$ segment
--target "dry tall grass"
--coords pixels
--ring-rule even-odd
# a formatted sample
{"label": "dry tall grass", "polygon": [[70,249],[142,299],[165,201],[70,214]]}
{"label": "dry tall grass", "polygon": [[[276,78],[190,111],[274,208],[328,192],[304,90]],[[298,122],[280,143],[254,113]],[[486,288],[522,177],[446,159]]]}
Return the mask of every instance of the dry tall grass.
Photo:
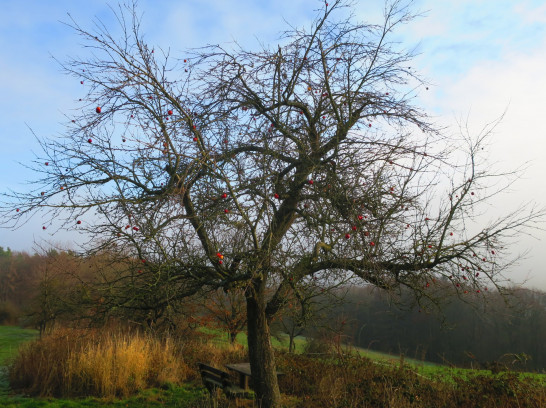
{"label": "dry tall grass", "polygon": [[540,381],[529,379],[518,379],[517,374],[506,372],[496,375],[479,372],[467,378],[456,378],[453,383],[438,379],[429,379],[418,375],[409,368],[374,364],[371,360],[355,356],[345,356],[342,360],[335,357],[310,358],[309,356],[280,354],[278,358],[279,367],[285,374],[280,381],[280,389],[286,394],[294,397],[291,404],[284,404],[288,407],[299,408],[335,407],[352,408],[428,408],[432,407],[455,408],[517,408],[530,407],[537,408],[546,407],[546,389]]}
{"label": "dry tall grass", "polygon": [[95,395],[100,396],[127,396],[143,388],[160,386],[170,383],[179,384],[185,381],[193,372],[184,361],[173,340],[167,336],[160,340],[151,336],[135,333],[114,333],[69,329],[64,329],[29,344],[21,350],[10,369],[10,383],[13,388],[23,390],[34,395],[51,396]]}

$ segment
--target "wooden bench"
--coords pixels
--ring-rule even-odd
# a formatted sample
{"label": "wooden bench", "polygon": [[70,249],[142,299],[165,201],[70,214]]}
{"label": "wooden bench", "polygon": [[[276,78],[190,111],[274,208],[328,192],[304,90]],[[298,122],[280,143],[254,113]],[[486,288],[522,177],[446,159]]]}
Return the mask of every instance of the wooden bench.
{"label": "wooden bench", "polygon": [[216,407],[217,403],[218,392],[221,388],[228,398],[235,398],[246,397],[250,394],[245,390],[235,385],[230,381],[228,373],[203,363],[198,363],[199,369],[203,383],[210,393],[213,401],[213,406]]}

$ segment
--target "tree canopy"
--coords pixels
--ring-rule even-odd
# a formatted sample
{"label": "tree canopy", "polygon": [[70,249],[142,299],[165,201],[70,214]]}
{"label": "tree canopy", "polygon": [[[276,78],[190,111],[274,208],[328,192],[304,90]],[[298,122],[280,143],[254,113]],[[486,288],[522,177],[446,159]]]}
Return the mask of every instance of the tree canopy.
{"label": "tree canopy", "polygon": [[169,51],[148,45],[143,38],[135,4],[122,5],[116,13],[123,35],[116,39],[103,24],[89,31],[74,21],[70,24],[86,43],[87,57],[61,62],[66,73],[86,86],[87,95],[76,102],[77,109],[68,116],[63,137],[41,139],[43,153],[35,160],[36,190],[29,193],[7,193],[8,219],[16,225],[28,213],[43,212],[45,230],[50,220],[63,220],[63,228],[79,230],[90,239],[82,248],[89,253],[106,250],[130,262],[109,285],[125,291],[116,307],[132,306],[141,288],[151,293],[161,285],[161,294],[154,301],[165,304],[205,290],[243,288],[247,305],[249,352],[256,392],[264,407],[280,405],[268,325],[288,299],[305,290],[306,295],[323,292],[350,277],[384,289],[410,288],[418,298],[437,299],[436,281],[450,281],[454,293],[480,292],[499,282],[504,265],[503,242],[542,216],[542,211],[520,209],[485,226],[475,227],[476,206],[491,198],[488,170],[480,167],[480,154],[488,129],[475,137],[460,138],[466,145],[456,147],[414,102],[428,85],[411,66],[412,55],[390,39],[394,29],[414,18],[407,3],[396,1],[386,3],[383,25],[360,23],[342,11],[350,6],[345,0],[336,0],[323,4],[309,28],[288,28],[275,45],[247,51],[236,43],[194,49],[175,59]]}

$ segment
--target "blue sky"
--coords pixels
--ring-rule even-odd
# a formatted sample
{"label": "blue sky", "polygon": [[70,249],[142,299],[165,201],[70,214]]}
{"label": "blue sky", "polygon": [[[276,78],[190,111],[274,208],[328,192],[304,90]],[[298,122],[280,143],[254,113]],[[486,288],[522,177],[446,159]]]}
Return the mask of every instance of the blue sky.
{"label": "blue sky", "polygon": [[[479,132],[484,125],[506,112],[504,119],[496,128],[488,153],[492,168],[504,169],[528,166],[524,176],[515,183],[509,193],[499,197],[487,211],[486,216],[500,215],[518,207],[522,202],[533,201],[540,206],[546,206],[546,133],[544,96],[546,92],[546,7],[545,1],[481,0],[416,0],[412,8],[425,14],[397,32],[397,38],[405,47],[417,49],[414,65],[433,85],[428,93],[420,96],[420,104],[453,134],[457,133],[457,121],[463,119],[472,133]],[[20,164],[29,163],[39,149],[31,130],[41,137],[51,137],[62,133],[61,122],[82,92],[80,84],[72,78],[64,76],[52,56],[62,61],[69,56],[86,55],[77,36],[62,21],[69,22],[68,13],[82,26],[90,28],[97,17],[117,32],[109,5],[117,7],[114,1],[46,0],[2,0],[0,19],[0,168],[0,190],[28,188],[24,183],[34,177]],[[315,0],[238,0],[140,0],[140,9],[144,14],[142,30],[150,44],[171,49],[172,55],[181,56],[185,49],[213,43],[224,43],[235,40],[249,47],[257,46],[258,40],[274,44],[280,31],[286,28],[285,20],[297,26],[309,23],[322,3]],[[527,285],[546,289],[545,232],[536,232],[537,240],[523,235],[510,249],[514,254],[528,252],[527,257],[507,275],[517,281],[528,280]],[[16,231],[0,230],[0,245],[17,250],[32,250],[34,241],[45,239],[67,244],[74,238],[66,234],[51,235],[41,230],[41,220],[33,219]],[[383,0],[355,1],[355,14],[361,21],[380,22]]]}

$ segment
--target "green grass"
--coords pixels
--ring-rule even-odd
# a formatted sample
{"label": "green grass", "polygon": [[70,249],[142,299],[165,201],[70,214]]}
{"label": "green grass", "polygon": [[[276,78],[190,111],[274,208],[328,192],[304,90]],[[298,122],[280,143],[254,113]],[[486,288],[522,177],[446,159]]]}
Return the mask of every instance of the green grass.
{"label": "green grass", "polygon": [[[423,376],[436,380],[452,382],[454,377],[467,379],[479,374],[484,375],[491,375],[490,371],[484,370],[457,368],[452,368],[441,364],[404,357],[403,364],[408,368]],[[363,348],[351,346],[343,346],[344,350],[369,359],[379,364],[399,366],[402,360],[400,356]],[[203,327],[198,330],[213,336],[212,341],[217,347],[226,347],[229,343],[227,334],[222,330]],[[279,349],[288,350],[288,335],[283,335],[280,341],[276,338],[272,338],[272,343],[274,347]],[[518,378],[524,378],[528,377],[540,381],[546,385],[546,374],[526,373],[518,373]],[[306,343],[306,339],[303,335],[295,338],[296,353],[303,353]],[[246,333],[242,332],[237,335],[236,342],[246,347],[247,343],[247,338]]]}
{"label": "green grass", "polygon": [[[229,342],[227,333],[221,330],[207,327],[200,327],[198,330],[203,333],[214,336],[211,340],[212,343],[219,347],[224,347],[229,345]],[[272,344],[275,348],[288,350],[288,336],[285,341],[280,341],[276,338],[272,337]],[[243,332],[239,332],[236,338],[236,342],[246,347],[247,345],[247,335]],[[297,352],[303,351],[303,347],[306,341],[302,338],[296,338],[296,344]]]}
{"label": "green grass", "polygon": [[[5,366],[9,363],[10,359],[16,355],[20,345],[37,337],[38,333],[36,330],[26,329],[22,329],[17,327],[7,326],[0,326],[0,398],[4,399],[3,397],[9,394],[9,384],[7,378],[7,370]],[[4,400],[0,401],[0,407],[8,406]]]}
{"label": "green grass", "polygon": [[0,366],[6,365],[10,358],[14,357],[18,350],[19,346],[23,343],[38,337],[38,331],[30,329],[22,329],[17,327],[7,326],[0,326]]}
{"label": "green grass", "polygon": [[174,387],[168,390],[152,389],[145,390],[130,398],[118,400],[111,400],[96,398],[66,399],[44,398],[31,398],[18,396],[12,397],[0,396],[0,406],[6,408],[69,408],[92,407],[128,407],[132,408],[161,407],[186,408],[207,407],[208,392],[201,387],[197,387],[189,385],[185,385],[181,387]]}
{"label": "green grass", "polygon": [[[434,380],[444,381],[450,383],[454,383],[456,378],[468,380],[478,375],[493,376],[504,375],[504,371],[498,374],[493,374],[488,370],[482,370],[462,368],[454,368],[440,365],[432,366],[424,366],[414,367],[412,368],[419,374]],[[546,386],[546,374],[533,373],[527,372],[510,372],[518,376],[517,377],[521,380],[528,378],[537,381]]]}

